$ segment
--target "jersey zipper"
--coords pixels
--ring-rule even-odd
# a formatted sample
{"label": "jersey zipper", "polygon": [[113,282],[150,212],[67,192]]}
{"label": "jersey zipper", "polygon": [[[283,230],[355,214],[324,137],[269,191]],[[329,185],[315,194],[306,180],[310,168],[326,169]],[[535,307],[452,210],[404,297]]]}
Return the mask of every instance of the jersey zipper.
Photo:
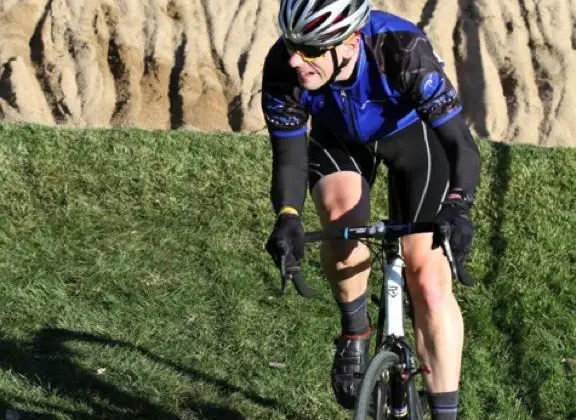
{"label": "jersey zipper", "polygon": [[343,110],[345,114],[349,113],[351,122],[352,137],[357,141],[361,142],[361,138],[358,131],[356,121],[355,113],[353,108],[353,104],[348,100],[348,96],[345,89],[340,89],[340,95],[343,106]]}

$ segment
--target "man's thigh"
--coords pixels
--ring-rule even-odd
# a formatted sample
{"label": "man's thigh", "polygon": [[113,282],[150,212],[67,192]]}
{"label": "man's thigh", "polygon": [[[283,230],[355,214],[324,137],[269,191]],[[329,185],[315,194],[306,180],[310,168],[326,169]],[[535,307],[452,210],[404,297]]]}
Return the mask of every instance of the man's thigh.
{"label": "man's thigh", "polygon": [[[412,222],[433,222],[446,195],[449,183],[449,163],[445,152],[440,142],[431,129],[422,122],[418,122],[396,134],[388,143],[382,144],[379,148],[379,157],[383,159],[388,168],[389,206],[389,217],[399,222],[405,223]],[[411,235],[403,239],[403,251],[405,260],[408,266],[416,271],[432,264],[443,270],[446,263],[440,248],[432,250],[432,234],[424,233]]]}
{"label": "man's thigh", "polygon": [[341,228],[346,226],[367,224],[370,216],[370,207],[369,186],[366,180],[358,173],[351,171],[342,171],[329,174],[325,176],[316,183],[312,190],[312,195],[316,209],[323,227]]}
{"label": "man's thigh", "polygon": [[375,176],[378,161],[369,145],[359,144],[348,144],[340,142],[337,137],[327,131],[315,130],[311,135],[309,146],[309,184],[317,212],[324,227],[342,227],[346,225],[363,224],[367,222],[370,216],[370,186]]}
{"label": "man's thigh", "polygon": [[379,148],[379,155],[386,163],[388,170],[389,212],[391,218],[399,222],[432,222],[439,210],[448,188],[449,182],[449,163],[445,152],[440,142],[432,130],[420,121],[403,130],[387,143],[382,144]]}

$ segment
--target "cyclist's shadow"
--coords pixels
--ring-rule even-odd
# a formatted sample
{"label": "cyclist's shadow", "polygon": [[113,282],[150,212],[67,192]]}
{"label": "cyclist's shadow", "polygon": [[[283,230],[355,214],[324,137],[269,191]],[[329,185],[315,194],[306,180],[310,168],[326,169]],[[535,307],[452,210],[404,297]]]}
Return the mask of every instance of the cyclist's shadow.
{"label": "cyclist's shadow", "polygon": [[[72,412],[67,409],[46,404],[38,404],[15,397],[7,397],[1,402],[4,410],[11,407],[11,403],[20,402],[32,406],[36,405],[38,413],[19,413],[21,419],[50,419],[55,417],[39,412],[58,411],[73,418],[94,419],[109,418],[120,419],[148,418],[161,419],[179,419],[180,417],[163,408],[103,381],[97,374],[85,370],[73,361],[77,355],[64,344],[74,341],[126,348],[139,353],[152,361],[169,367],[195,381],[200,381],[215,385],[225,395],[238,393],[258,404],[279,409],[277,400],[264,398],[236,387],[224,381],[212,377],[200,371],[177,364],[154,354],[140,346],[98,335],[55,328],[42,328],[32,342],[23,342],[0,339],[0,368],[11,371],[24,377],[32,386],[45,387],[65,398],[69,398],[86,403],[91,412]],[[204,419],[244,419],[242,415],[236,411],[210,404],[191,401],[185,403],[183,409],[196,413],[201,412]],[[287,418],[295,418],[286,412]]]}

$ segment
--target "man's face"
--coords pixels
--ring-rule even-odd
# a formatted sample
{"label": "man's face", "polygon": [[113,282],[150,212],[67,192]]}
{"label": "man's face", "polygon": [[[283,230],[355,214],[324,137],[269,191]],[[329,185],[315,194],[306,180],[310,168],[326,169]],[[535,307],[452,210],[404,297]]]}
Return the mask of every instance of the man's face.
{"label": "man's face", "polygon": [[333,72],[334,68],[330,52],[328,51],[322,56],[312,61],[308,61],[297,51],[290,56],[289,62],[290,66],[296,70],[299,84],[304,88],[310,90],[314,90],[318,89],[328,82]]}
{"label": "man's face", "polygon": [[[296,70],[299,84],[304,88],[310,90],[316,90],[320,88],[330,80],[334,71],[334,64],[332,58],[333,52],[329,50],[319,51],[309,50],[305,48],[301,49],[294,47],[292,48],[288,43],[287,49],[290,56],[289,61],[289,65]],[[354,43],[344,43],[332,48],[337,56],[338,63],[341,63],[343,58],[349,58],[354,50]]]}

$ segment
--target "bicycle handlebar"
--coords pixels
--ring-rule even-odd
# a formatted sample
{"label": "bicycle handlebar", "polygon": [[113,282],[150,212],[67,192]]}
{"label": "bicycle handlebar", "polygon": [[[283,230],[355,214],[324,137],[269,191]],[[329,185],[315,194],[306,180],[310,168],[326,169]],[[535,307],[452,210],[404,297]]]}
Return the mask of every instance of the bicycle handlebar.
{"label": "bicycle handlebar", "polygon": [[[457,264],[454,260],[449,243],[451,228],[450,224],[422,223],[412,223],[400,224],[387,220],[382,220],[371,225],[354,227],[347,227],[343,229],[331,231],[314,231],[305,233],[304,242],[315,242],[329,240],[396,239],[409,234],[420,233],[431,233],[435,235],[434,242],[437,246],[441,246],[449,262],[452,278],[456,279],[465,285],[472,286],[476,284],[476,280],[466,269],[463,264]],[[285,293],[287,280],[292,280],[299,294],[305,297],[312,297],[317,293],[304,282],[299,266],[295,262],[287,266],[283,260],[281,269],[282,275],[282,283],[281,296]]]}
{"label": "bicycle handlebar", "polygon": [[386,220],[382,220],[371,225],[356,227],[347,227],[343,229],[334,231],[323,231],[307,232],[305,235],[305,242],[315,242],[325,240],[329,240],[342,239],[346,240],[351,239],[375,239],[398,238],[409,234],[418,233],[450,233],[448,232],[442,232],[438,224],[432,223],[415,223],[399,224]]}

